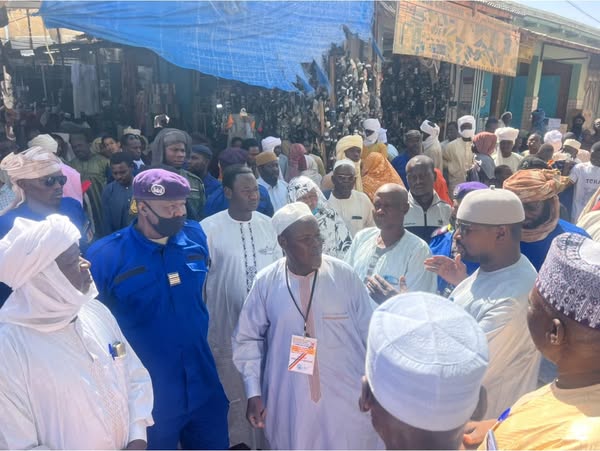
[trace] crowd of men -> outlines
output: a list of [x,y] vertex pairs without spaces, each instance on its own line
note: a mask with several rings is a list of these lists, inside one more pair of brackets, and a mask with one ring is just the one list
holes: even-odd
[[285,143],[279,138],[232,140],[229,148],[217,152],[206,139],[172,128],[162,128],[150,142],[136,130],[126,129],[122,137],[36,134],[22,151],[4,143],[0,171],[0,376],[0,449],[449,449],[592,449],[600,447],[600,172],[600,140],[583,150],[581,127],[564,136],[557,131],[526,136],[524,152],[508,113],[477,134],[475,118],[465,115],[446,128],[447,141],[439,142],[440,126],[428,120],[406,134],[400,150],[390,144],[377,118],[364,120],[362,133],[340,138],[330,173],[322,157],[300,143]]

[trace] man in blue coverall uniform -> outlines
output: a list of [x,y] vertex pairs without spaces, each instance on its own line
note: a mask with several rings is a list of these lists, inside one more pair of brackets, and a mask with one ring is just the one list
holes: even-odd
[[110,308],[130,343],[151,375],[155,399],[153,414],[155,425],[148,429],[148,449],[177,449],[179,443],[183,449],[224,449],[229,448],[227,422],[228,402],[218,377],[214,360],[207,341],[208,313],[202,295],[209,259],[206,236],[197,222],[186,221],[186,199],[190,192],[190,186],[186,179],[175,173],[160,169],[151,169],[141,173],[133,180],[133,196],[137,203],[138,217],[131,225],[96,242],[89,250],[86,257],[92,264],[92,274],[99,292],[99,299]]

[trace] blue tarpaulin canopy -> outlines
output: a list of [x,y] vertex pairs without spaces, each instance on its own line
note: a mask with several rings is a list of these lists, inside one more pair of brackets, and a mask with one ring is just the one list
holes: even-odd
[[253,85],[292,91],[297,77],[306,78],[301,64],[314,61],[319,62],[332,43],[340,44],[345,38],[343,25],[364,40],[369,40],[372,35],[373,1],[116,1],[43,1],[39,12],[48,28],[62,27],[81,31],[95,37],[118,43],[150,49],[173,64],[219,77],[241,81]]

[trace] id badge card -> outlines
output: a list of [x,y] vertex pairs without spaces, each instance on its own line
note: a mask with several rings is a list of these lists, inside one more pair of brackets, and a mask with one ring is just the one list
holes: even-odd
[[317,349],[317,339],[302,336],[292,335],[291,342],[288,369],[289,371],[302,373],[304,374],[313,375]]

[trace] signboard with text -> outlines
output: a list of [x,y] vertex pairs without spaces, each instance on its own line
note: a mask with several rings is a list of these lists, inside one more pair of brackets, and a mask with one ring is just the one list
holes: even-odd
[[474,10],[448,1],[423,1],[401,0],[398,4],[394,37],[393,52],[397,54],[411,55],[449,62],[455,64],[502,75],[515,76],[519,57],[519,48],[520,34],[518,28],[480,13],[474,13]]

